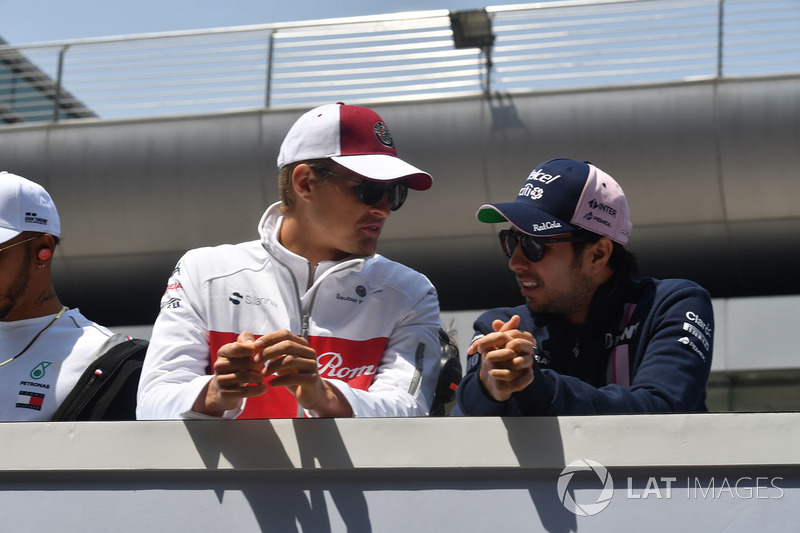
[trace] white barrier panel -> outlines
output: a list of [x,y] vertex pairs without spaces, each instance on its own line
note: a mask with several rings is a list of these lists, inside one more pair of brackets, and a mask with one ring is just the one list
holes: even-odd
[[790,531],[800,522],[800,413],[717,414],[528,418],[453,418],[306,420],[20,423],[0,423],[0,524],[18,529],[63,532],[82,531],[359,531],[622,531],[631,529],[653,531]]

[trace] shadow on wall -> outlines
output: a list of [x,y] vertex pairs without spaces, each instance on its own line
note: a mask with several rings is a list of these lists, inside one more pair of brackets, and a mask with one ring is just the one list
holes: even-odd
[[[222,503],[226,490],[241,491],[249,503],[261,531],[329,531],[333,529],[330,518],[334,513],[328,507],[325,494],[329,494],[348,531],[369,533],[372,529],[366,500],[363,491],[354,486],[327,480],[325,475],[316,475],[315,468],[331,469],[339,479],[342,471],[352,470],[353,466],[334,420],[293,420],[303,471],[298,471],[272,426],[261,421],[240,421],[225,425],[226,431],[220,433],[218,424],[205,424],[201,421],[186,421],[185,425],[207,469],[212,471],[218,469],[222,458],[238,471],[254,470],[254,476],[245,482],[216,489],[218,501]],[[265,428],[254,444],[252,425]],[[284,483],[276,483],[276,478],[283,478]],[[264,455],[257,452],[264,449]],[[265,472],[265,465],[271,471]]]

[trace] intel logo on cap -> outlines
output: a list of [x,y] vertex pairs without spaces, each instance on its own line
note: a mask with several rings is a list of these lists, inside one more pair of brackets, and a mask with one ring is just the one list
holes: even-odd
[[527,179],[529,181],[533,180],[538,181],[542,183],[548,184],[553,182],[562,176],[559,174],[554,176],[541,171],[540,169],[536,169],[530,174]]

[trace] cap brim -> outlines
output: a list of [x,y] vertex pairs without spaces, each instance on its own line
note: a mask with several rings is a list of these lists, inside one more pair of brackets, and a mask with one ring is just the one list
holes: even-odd
[[428,190],[432,184],[432,177],[427,173],[415,167],[396,157],[382,154],[369,154],[367,155],[337,156],[330,157],[335,162],[356,173],[370,179],[380,181],[388,181],[400,179],[406,179],[410,188],[416,190]]
[[476,217],[480,222],[489,223],[509,222],[519,230],[530,235],[541,236],[550,236],[575,231],[576,227],[530,205],[519,202],[508,202],[510,203],[487,204],[482,205],[476,212]]
[[0,245],[8,241],[21,234],[23,232],[18,230],[6,228],[0,228]]

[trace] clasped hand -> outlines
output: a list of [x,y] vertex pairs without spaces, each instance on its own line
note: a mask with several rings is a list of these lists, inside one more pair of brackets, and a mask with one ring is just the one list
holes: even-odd
[[523,390],[533,382],[533,354],[536,341],[530,333],[516,329],[520,323],[519,315],[515,315],[506,322],[495,320],[492,325],[494,331],[474,341],[468,349],[468,353],[481,353],[482,361],[479,378],[486,391],[497,401],[507,401],[513,393]]
[[336,396],[329,385],[319,376],[316,351],[309,346],[307,340],[286,330],[279,330],[257,338],[250,332],[242,332],[234,342],[223,345],[219,350],[213,368],[215,375],[195,404],[194,411],[220,416],[224,411],[239,408],[245,398],[260,396],[266,392],[268,386],[264,382],[265,377],[273,376],[269,384],[270,387],[284,386],[293,393],[298,403],[304,408],[324,410],[325,402],[331,395]]

